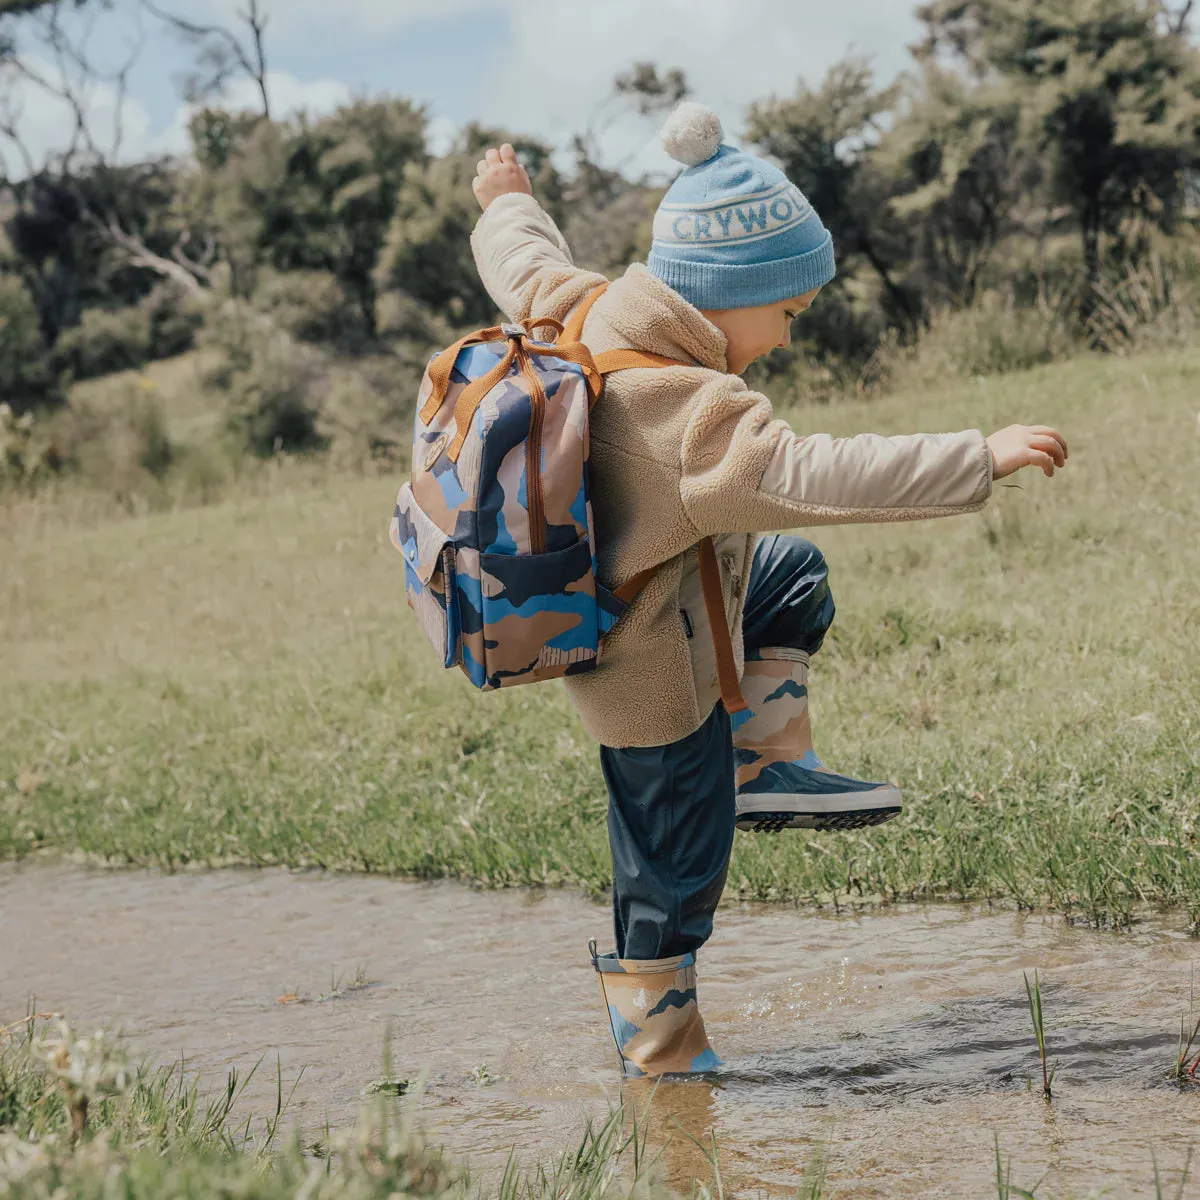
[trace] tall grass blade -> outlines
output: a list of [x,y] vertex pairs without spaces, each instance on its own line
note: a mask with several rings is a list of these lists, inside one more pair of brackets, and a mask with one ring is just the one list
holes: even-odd
[[1042,1070],[1043,1086],[1043,1096],[1048,1101],[1052,1099],[1052,1084],[1057,1067],[1048,1066],[1041,990],[1039,973],[1035,968],[1032,985],[1028,973],[1023,973],[1028,1003],[1038,1048]]

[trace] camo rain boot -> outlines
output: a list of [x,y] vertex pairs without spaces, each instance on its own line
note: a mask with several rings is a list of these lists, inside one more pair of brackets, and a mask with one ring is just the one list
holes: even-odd
[[658,960],[618,959],[615,953],[597,955],[595,941],[588,944],[625,1078],[709,1073],[722,1065],[710,1045],[697,1003],[695,957],[692,953]]
[[899,815],[901,808],[900,790],[892,784],[868,782],[839,775],[826,769],[813,750],[808,707],[807,678],[809,654],[788,648],[771,648],[748,654],[741,685],[749,709],[732,717],[737,793],[737,828],[768,833],[787,828],[800,828],[844,830],[879,824]]

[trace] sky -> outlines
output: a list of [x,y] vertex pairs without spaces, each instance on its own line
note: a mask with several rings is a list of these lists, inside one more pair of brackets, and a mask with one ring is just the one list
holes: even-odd
[[[907,46],[919,32],[906,0],[556,0],[262,0],[270,18],[266,36],[272,99],[277,115],[304,110],[317,116],[356,96],[406,95],[427,106],[434,149],[444,149],[460,126],[472,119],[562,145],[601,115],[615,75],[639,59],[685,70],[695,98],[716,110],[735,141],[748,105],[756,99],[793,93],[799,79],[815,86],[828,68],[850,50],[871,57],[881,80],[889,80],[908,65]],[[147,18],[141,25],[144,42],[123,109],[122,157],[186,151],[186,115],[179,79],[191,61],[188,48]],[[111,67],[125,58],[139,33],[135,0],[115,0],[113,11],[79,16],[72,32],[88,39],[91,57]],[[628,160],[634,170],[665,170],[671,165],[656,145],[655,123],[629,116],[607,129],[601,143],[607,163]],[[71,125],[66,109],[25,87],[18,95],[18,126],[36,156],[60,146]],[[160,5],[191,18],[233,21],[246,0],[160,0]],[[117,105],[114,88],[101,84],[88,99],[95,125],[110,137]],[[24,43],[27,64],[48,77],[57,70],[32,44]],[[236,83],[226,101],[250,103],[253,92]]]

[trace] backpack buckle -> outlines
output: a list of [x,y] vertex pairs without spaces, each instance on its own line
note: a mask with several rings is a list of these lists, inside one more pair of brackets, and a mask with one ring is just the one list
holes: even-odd
[[501,325],[501,332],[506,339],[516,339],[528,337],[528,332],[525,327],[519,324],[509,323],[505,323]]

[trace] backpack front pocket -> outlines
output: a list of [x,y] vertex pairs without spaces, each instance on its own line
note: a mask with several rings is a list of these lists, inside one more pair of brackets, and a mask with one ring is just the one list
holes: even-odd
[[445,667],[452,667],[458,660],[459,627],[455,580],[455,547],[450,538],[417,504],[410,484],[404,484],[398,496],[390,531],[391,540],[405,558],[405,582],[407,599],[423,632],[439,654]]
[[490,689],[546,680],[592,669],[596,663],[599,636],[597,608],[591,552],[586,538],[565,549],[538,555],[487,554],[479,556],[482,603],[484,688]]

